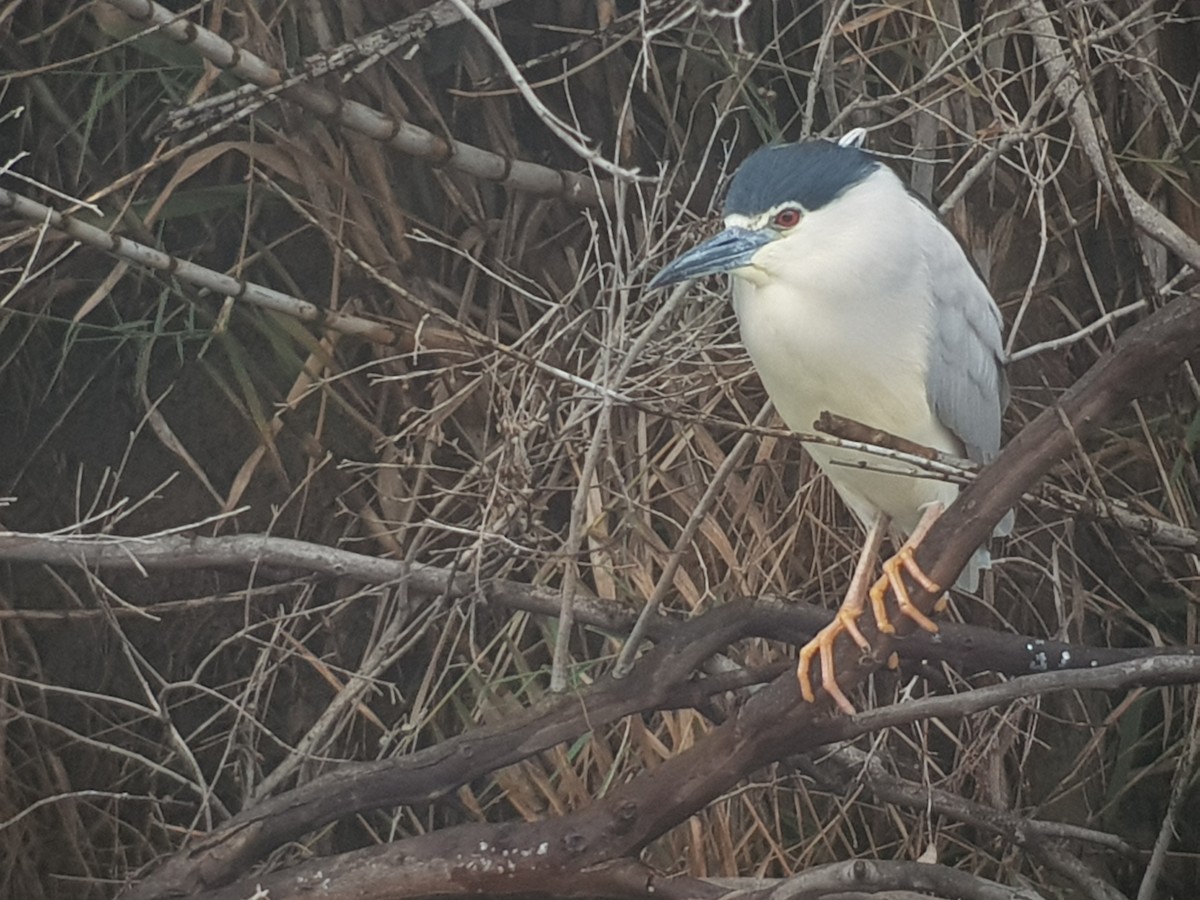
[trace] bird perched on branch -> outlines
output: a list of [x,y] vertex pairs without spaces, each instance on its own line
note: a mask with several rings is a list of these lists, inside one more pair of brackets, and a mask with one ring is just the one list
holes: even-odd
[[[651,289],[714,273],[732,274],[734,304],[743,341],[777,411],[792,430],[810,433],[819,414],[828,411],[949,454],[984,463],[998,451],[1008,390],[1003,364],[1001,313],[955,237],[922,201],[910,193],[891,169],[861,148],[866,132],[857,128],[837,142],[821,140],[766,146],[751,154],[734,175],[725,202],[725,230],[677,258],[650,282]],[[869,599],[880,632],[892,632],[885,601],[890,586],[904,615],[932,633],[938,627],[908,600],[901,569],[932,593],[942,591],[917,567],[911,552],[938,513],[957,496],[958,487],[870,455],[833,446],[805,442],[804,446],[867,532],[866,545],[837,618],[801,650],[798,675],[805,700],[815,699],[809,670],[814,656],[820,656],[823,685],[845,712],[854,709],[835,681],[833,642],[845,631],[865,650],[870,648],[856,624]],[[883,567],[884,576],[871,585],[879,544],[888,528],[909,539]],[[989,558],[982,547],[959,577],[958,587],[973,591]]]

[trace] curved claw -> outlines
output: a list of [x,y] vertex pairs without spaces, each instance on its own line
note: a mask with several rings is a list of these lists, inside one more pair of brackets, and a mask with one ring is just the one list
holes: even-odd
[[921,628],[931,633],[938,633],[939,627],[913,603],[901,573],[901,568],[913,577],[923,588],[931,593],[940,593],[943,589],[930,579],[914,560],[912,547],[905,546],[892,558],[882,564],[884,574],[870,589],[869,594],[878,629],[882,633],[896,633],[887,612],[886,599],[889,586],[895,595],[900,612]]
[[834,646],[837,639],[843,632],[848,633],[861,649],[869,652],[870,646],[855,622],[864,613],[861,598],[856,604],[848,597],[832,622],[820,630],[817,635],[800,650],[797,669],[797,675],[802,696],[807,703],[815,702],[815,693],[810,672],[813,656],[820,656],[822,684],[840,709],[848,715],[853,715],[856,710],[837,683],[834,659]]
[[900,571],[907,573],[930,594],[940,594],[944,589],[927,576],[916,561],[914,556],[915,550],[941,512],[941,504],[934,504],[927,509],[912,534],[893,557],[882,564],[883,576],[870,588],[869,595],[879,632],[890,634],[896,632],[887,612],[886,598],[889,587],[894,593],[901,613],[927,632],[938,633],[938,626],[913,603]]
[[[933,504],[927,509],[910,537],[893,557],[882,564],[883,575],[867,590],[863,590],[888,522],[885,516],[880,516],[872,526],[845,599],[835,618],[799,651],[797,676],[801,693],[806,702],[815,702],[816,696],[811,673],[814,657],[820,657],[822,685],[840,709],[848,715],[854,715],[855,709],[837,683],[834,653],[836,639],[846,632],[864,652],[870,652],[871,646],[856,624],[869,598],[879,633],[895,633],[895,628],[889,618],[886,601],[888,590],[894,591],[901,614],[926,631],[936,633],[939,627],[913,603],[903,578],[905,572],[930,593],[941,594],[943,588],[930,579],[915,560],[914,551],[942,510],[940,504]],[[936,608],[944,606],[944,595]]]

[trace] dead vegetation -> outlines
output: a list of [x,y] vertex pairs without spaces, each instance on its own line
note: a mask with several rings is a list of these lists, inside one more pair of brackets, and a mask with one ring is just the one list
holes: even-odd
[[[0,11],[8,73],[3,82],[5,288],[0,314],[0,542],[0,896],[43,898],[131,895],[292,896],[323,882],[330,897],[477,894],[720,897],[727,891],[910,889],[957,897],[999,882],[1011,897],[1191,897],[1200,872],[1195,661],[1147,651],[1197,644],[1196,513],[1200,385],[1187,362],[1127,390],[1137,395],[1052,471],[1049,484],[1085,498],[1079,506],[1029,498],[981,600],[955,597],[943,645],[909,641],[901,668],[862,682],[863,721],[797,714],[787,660],[844,591],[860,534],[790,437],[768,418],[719,283],[653,297],[640,290],[657,266],[711,228],[725,174],[760,142],[858,127],[962,236],[1004,310],[1014,392],[1004,429],[1010,438],[1055,404],[1129,326],[1194,289],[1200,258],[1197,102],[1200,42],[1196,3],[1006,3],[486,1],[473,22],[459,3],[216,3],[174,10],[123,2],[14,3]],[[1023,678],[1038,654],[1116,669]],[[816,867],[858,858],[875,862],[855,871]],[[648,605],[645,641],[625,640]]]

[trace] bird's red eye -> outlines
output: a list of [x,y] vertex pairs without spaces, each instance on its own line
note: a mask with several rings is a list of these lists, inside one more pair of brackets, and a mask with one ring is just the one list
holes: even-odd
[[800,209],[788,207],[779,211],[774,215],[773,223],[775,227],[783,229],[789,229],[794,227],[800,223],[802,216]]

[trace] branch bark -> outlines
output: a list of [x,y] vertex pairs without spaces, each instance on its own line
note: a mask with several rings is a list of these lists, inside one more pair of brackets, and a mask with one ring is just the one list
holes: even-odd
[[939,865],[902,861],[871,861],[858,859],[817,867],[788,879],[778,886],[767,890],[740,894],[736,900],[817,900],[821,897],[855,891],[864,892],[854,896],[894,896],[880,891],[908,891],[932,892],[936,898],[954,898],[958,900],[1043,900],[1042,895],[1028,889],[1007,887],[996,882],[959,870]]
[[182,895],[226,882],[274,848],[319,826],[365,810],[426,802],[445,796],[464,783],[622,717],[642,711],[698,705],[708,693],[703,681],[688,682],[696,666],[741,633],[744,604],[734,603],[720,607],[707,616],[684,623],[646,655],[645,663],[626,679],[607,679],[586,695],[557,696],[510,719],[470,731],[403,758],[346,765],[293,790],[268,798],[237,816],[168,861],[150,877],[126,893],[129,900]]

